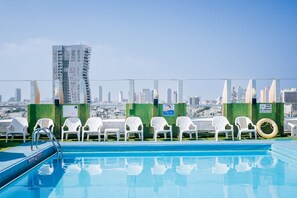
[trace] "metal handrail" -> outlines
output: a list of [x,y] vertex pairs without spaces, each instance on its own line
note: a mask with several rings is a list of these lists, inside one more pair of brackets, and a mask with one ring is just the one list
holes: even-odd
[[36,142],[36,148],[38,148],[38,142],[40,134],[41,133],[47,135],[48,139],[49,138],[57,152],[57,157],[59,160],[63,158],[63,155],[62,148],[59,142],[56,138],[55,136],[49,128],[37,128],[32,134],[31,150],[33,151],[33,143]]

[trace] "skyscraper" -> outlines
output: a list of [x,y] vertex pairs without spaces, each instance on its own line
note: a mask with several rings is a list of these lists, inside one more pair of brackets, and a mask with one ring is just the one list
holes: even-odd
[[16,102],[21,102],[21,89],[19,88],[17,88],[15,92],[15,98]]
[[142,89],[140,95],[140,102],[143,103],[148,103],[152,102],[151,93],[150,95],[150,90],[148,89]]
[[108,103],[111,103],[111,92],[108,92]]
[[2,95],[0,95],[0,103],[2,103]]
[[173,94],[173,103],[177,103],[177,99],[178,95],[177,96],[177,91],[174,91]]
[[194,97],[190,97],[189,100],[189,105],[199,105],[200,101],[200,97],[196,96],[192,96]]
[[[71,45],[69,46],[59,45],[57,46],[53,46],[53,90],[58,89],[59,84],[61,84],[62,90],[59,91],[63,93],[64,103],[69,104],[74,104],[86,102],[91,104],[91,93],[89,83],[89,78],[88,76],[90,60],[91,48],[85,45]],[[56,97],[54,92],[54,99]],[[56,83],[58,80],[58,84]]]
[[119,98],[118,102],[121,103],[123,102],[123,91],[120,91],[119,93],[119,97],[118,100]]
[[103,101],[103,92],[102,94],[103,91],[102,86],[99,86],[99,103],[102,103]]
[[168,88],[167,91],[167,103],[170,104],[172,103],[172,92],[170,88]]

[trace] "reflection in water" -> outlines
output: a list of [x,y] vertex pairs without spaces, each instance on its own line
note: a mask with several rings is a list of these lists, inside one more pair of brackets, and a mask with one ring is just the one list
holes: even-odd
[[195,158],[185,158],[181,157],[179,158],[180,162],[180,165],[178,166],[176,166],[176,173],[180,174],[181,175],[190,175],[192,171],[192,170],[197,168],[197,164],[195,163],[197,163]]
[[212,197],[256,197],[262,195],[263,191],[273,193],[277,195],[281,192],[280,186],[286,186],[286,190],[292,187],[296,189],[297,183],[295,179],[289,179],[297,176],[297,168],[289,166],[289,170],[285,170],[285,163],[270,155],[256,156],[246,156],[241,156],[164,156],[142,157],[82,157],[66,158],[61,162],[54,160],[49,160],[16,182],[18,187],[23,186],[25,188],[23,196],[42,197],[98,197],[100,191],[100,197]]

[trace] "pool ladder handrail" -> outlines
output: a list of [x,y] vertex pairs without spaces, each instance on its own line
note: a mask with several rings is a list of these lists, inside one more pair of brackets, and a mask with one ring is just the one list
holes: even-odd
[[[63,155],[62,148],[59,142],[56,138],[55,136],[49,128],[37,128],[32,134],[31,150],[33,151],[33,143],[36,142],[36,148],[38,148],[38,142],[40,134],[40,133],[45,134],[46,134],[48,138],[49,138],[52,143],[54,147],[57,152],[57,157],[60,161],[63,157]],[[37,140],[36,138],[37,136]]]

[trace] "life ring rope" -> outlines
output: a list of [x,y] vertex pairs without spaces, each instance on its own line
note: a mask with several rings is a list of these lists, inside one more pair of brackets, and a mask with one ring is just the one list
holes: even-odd
[[[278,127],[276,123],[271,119],[267,118],[262,118],[264,119],[260,119],[257,123],[256,126],[257,128],[257,132],[261,137],[266,138],[274,138],[278,133]],[[273,131],[269,134],[264,133],[261,128],[264,123],[265,123],[264,127],[267,126],[268,122],[270,125],[271,129],[273,129]]]

